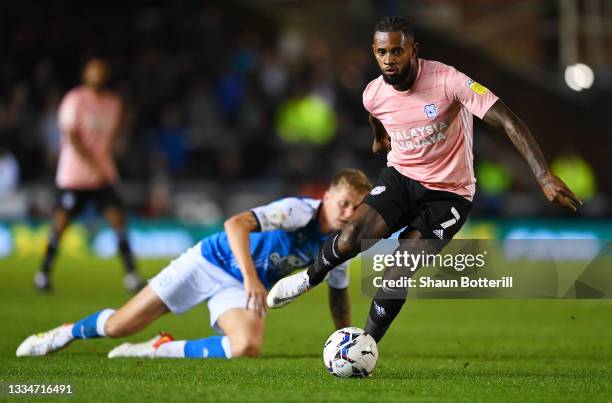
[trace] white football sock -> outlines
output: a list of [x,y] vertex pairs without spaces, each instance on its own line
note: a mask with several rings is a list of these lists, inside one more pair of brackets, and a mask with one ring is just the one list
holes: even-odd
[[221,343],[226,356],[228,359],[232,358],[231,347],[229,338],[226,336],[225,336],[221,339]]
[[157,349],[155,353],[155,357],[170,358],[185,358],[184,350],[186,341],[182,340],[183,341],[177,341],[167,342],[160,345]]
[[55,339],[53,344],[57,346],[63,346],[65,345],[74,339],[74,337],[72,333],[73,325],[66,325],[68,326],[63,326],[59,328],[56,334]]
[[96,332],[101,336],[99,337],[104,337],[106,336],[105,331],[105,325],[108,319],[115,313],[115,309],[104,309],[99,315],[96,321]]

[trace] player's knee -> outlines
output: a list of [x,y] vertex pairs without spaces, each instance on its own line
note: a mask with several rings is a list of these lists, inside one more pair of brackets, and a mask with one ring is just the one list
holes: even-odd
[[254,340],[244,339],[244,340],[231,341],[231,347],[232,357],[238,358],[239,357],[258,357],[261,351],[261,343]]
[[337,244],[338,251],[344,254],[350,254],[359,252],[363,226],[359,223],[355,222],[350,222],[343,230],[340,235],[338,239]]

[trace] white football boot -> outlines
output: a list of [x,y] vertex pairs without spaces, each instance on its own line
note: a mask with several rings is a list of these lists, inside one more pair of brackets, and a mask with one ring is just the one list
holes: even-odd
[[39,333],[28,337],[21,343],[16,352],[16,357],[29,356],[39,356],[46,355],[61,349],[69,344],[74,338],[72,335],[72,324],[65,324],[61,326],[43,333]]
[[40,292],[46,293],[51,291],[52,287],[49,274],[41,271],[40,271],[38,272],[37,272],[34,278],[34,284],[37,290]]
[[170,334],[162,332],[146,342],[138,343],[124,343],[116,347],[108,353],[108,358],[129,357],[152,358],[156,357],[156,352],[159,346],[167,342],[170,342],[174,340]]
[[124,288],[128,291],[133,293],[137,293],[148,284],[140,278],[141,277],[135,272],[130,272],[125,274],[123,281]]
[[275,309],[276,308],[280,308],[290,303],[295,299],[310,289],[309,280],[307,270],[304,270],[293,275],[285,277],[277,282],[268,293],[267,302],[268,307]]

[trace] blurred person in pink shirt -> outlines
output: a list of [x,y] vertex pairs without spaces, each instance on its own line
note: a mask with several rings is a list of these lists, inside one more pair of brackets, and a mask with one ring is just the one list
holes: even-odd
[[117,170],[113,156],[113,145],[122,125],[122,102],[120,97],[107,88],[110,75],[110,67],[106,61],[98,58],[92,58],[86,65],[83,71],[83,84],[69,91],[64,97],[60,106],[58,119],[61,132],[61,141],[56,179],[58,190],[57,206],[54,212],[51,232],[42,266],[34,280],[36,288],[43,292],[51,290],[50,274],[62,234],[74,216],[81,212],[85,206],[91,203],[103,213],[117,235],[118,246],[125,268],[124,286],[130,291],[137,291],[144,285],[136,271],[133,255],[128,241],[122,204],[115,190],[118,180]]
[[[315,262],[306,270],[280,280],[269,292],[266,303],[272,308],[282,307],[321,282],[331,270],[361,252],[361,241],[386,238],[401,229],[399,251],[414,255],[424,253],[434,255],[439,253],[463,226],[470,212],[475,188],[473,165],[473,115],[493,127],[503,129],[527,162],[547,199],[551,202],[574,212],[581,203],[563,181],[552,173],[528,127],[496,96],[487,88],[451,66],[417,57],[418,47],[411,24],[404,18],[392,16],[381,19],[375,27],[371,48],[382,74],[369,83],[363,93],[363,103],[374,133],[373,153],[387,152],[387,166],[381,170],[378,180],[347,226],[328,238],[322,247]],[[418,269],[418,265],[409,271],[390,266],[384,273],[382,283],[372,302],[364,330],[379,342],[401,309],[407,296],[407,287],[395,286]]]

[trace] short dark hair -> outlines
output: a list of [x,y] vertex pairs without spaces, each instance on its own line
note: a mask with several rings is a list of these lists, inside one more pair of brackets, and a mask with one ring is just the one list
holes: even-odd
[[375,28],[375,32],[402,32],[406,38],[414,39],[414,33],[412,24],[404,17],[396,16],[388,16],[380,19],[376,24]]

